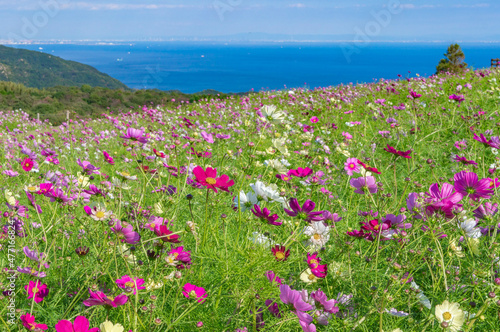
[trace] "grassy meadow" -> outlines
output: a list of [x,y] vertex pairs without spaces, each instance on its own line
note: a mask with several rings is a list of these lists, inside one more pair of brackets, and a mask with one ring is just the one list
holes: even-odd
[[500,78],[499,70],[477,70],[461,74],[379,81],[375,83],[265,92],[222,99],[204,99],[169,109],[147,105],[127,113],[107,113],[92,119],[74,118],[58,126],[36,120],[21,111],[0,112],[0,140],[3,152],[0,156],[1,217],[0,250],[0,331],[112,332],[178,331],[500,331],[500,270],[498,205]]

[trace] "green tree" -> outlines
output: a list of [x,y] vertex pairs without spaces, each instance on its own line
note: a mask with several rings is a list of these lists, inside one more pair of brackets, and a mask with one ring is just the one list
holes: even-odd
[[458,44],[452,44],[448,47],[446,55],[444,53],[445,59],[441,59],[439,63],[436,68],[437,73],[444,72],[450,72],[455,73],[463,71],[468,65],[464,62],[465,56],[461,48]]

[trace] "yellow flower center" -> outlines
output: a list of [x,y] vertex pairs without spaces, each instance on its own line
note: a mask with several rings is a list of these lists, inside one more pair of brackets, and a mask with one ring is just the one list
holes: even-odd
[[28,191],[33,192],[37,191],[37,188],[32,186],[30,186],[29,188],[28,186]]
[[38,289],[36,286],[34,288],[33,286],[32,292],[35,294],[37,294],[39,290]]
[[192,298],[196,298],[196,292],[193,290],[189,292],[189,296]]
[[318,260],[314,259],[313,259],[311,260],[310,260],[309,264],[314,265],[312,266],[317,266],[318,264]]
[[105,215],[106,214],[102,211],[97,211],[95,214],[96,217],[100,219],[104,217]]
[[355,165],[354,164],[350,164],[349,167],[349,168],[354,169],[355,167]]
[[321,239],[321,235],[316,233],[316,234],[313,235],[313,237],[316,241],[317,240]]
[[275,256],[276,256],[276,258],[280,259],[280,260],[284,258],[285,258],[285,254],[282,252],[277,252]]
[[216,180],[214,178],[208,177],[207,176],[206,181],[207,183],[211,185],[212,185],[216,184]]
[[135,282],[129,281],[125,283],[125,286],[128,287],[132,287],[136,284],[133,283]]
[[129,174],[131,173],[124,171],[120,173],[123,177],[128,177],[131,175]]
[[447,321],[451,319],[452,317],[451,313],[447,312],[446,312],[442,314],[444,320]]
[[379,230],[379,225],[375,225],[374,228],[374,230]]
[[314,280],[316,278],[314,274],[311,273],[308,277],[309,280]]

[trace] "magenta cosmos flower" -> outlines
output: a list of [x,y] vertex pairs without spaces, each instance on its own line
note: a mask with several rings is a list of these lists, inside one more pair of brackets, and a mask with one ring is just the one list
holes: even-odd
[[193,174],[195,175],[197,182],[206,187],[210,189],[217,193],[217,188],[227,192],[229,192],[228,188],[234,185],[234,181],[232,180],[229,181],[229,177],[225,174],[217,178],[217,170],[209,167],[208,166],[205,172],[202,167],[198,166],[193,169]]
[[122,279],[117,279],[116,282],[117,286],[123,289],[127,289],[128,288],[132,289],[133,294],[135,295],[137,290],[141,290],[146,288],[142,285],[145,283],[144,279],[138,278],[131,278],[130,276],[126,275],[121,278]]
[[28,285],[25,285],[25,290],[27,290],[28,294],[28,299],[32,299],[33,298],[35,303],[39,303],[43,301],[43,299],[47,296],[49,292],[48,288],[46,284],[42,284],[41,281],[37,280],[36,282],[31,281],[30,280]]
[[350,180],[350,185],[357,189],[353,192],[360,194],[366,194],[368,190],[368,192],[372,193],[376,193],[378,189],[377,186],[375,178],[372,176],[367,176],[369,177],[364,177],[354,178]]
[[204,302],[207,295],[205,289],[189,283],[186,283],[183,288],[182,294],[187,298],[196,299],[198,299],[199,304]]
[[90,324],[87,318],[83,316],[77,316],[74,321],[74,323],[69,322],[71,321],[65,320],[60,320],[55,326],[56,332],[99,332],[100,330],[98,327],[94,328],[89,328]]
[[141,237],[140,237],[139,233],[135,232],[132,225],[128,225],[124,228],[120,220],[117,220],[115,226],[111,228],[111,229],[123,243],[124,242],[131,244],[135,244],[139,242]]
[[128,128],[126,133],[124,136],[120,136],[120,138],[122,138],[127,139],[132,141],[137,142],[144,144],[148,142],[148,140],[147,138],[143,136],[144,132],[143,130],[138,129]]
[[175,234],[174,235],[172,231],[170,231],[166,225],[160,225],[154,229],[155,234],[164,242],[176,243],[180,243],[179,236],[180,235]]
[[400,156],[404,158],[406,158],[410,159],[411,158],[410,154],[413,152],[411,150],[403,151],[396,150],[393,146],[392,148],[389,144],[387,144],[387,148],[384,148],[384,150],[393,154]]
[[351,176],[353,175],[353,172],[359,173],[360,171],[359,166],[358,168],[359,162],[357,158],[348,158],[344,165],[345,165],[344,169],[345,169],[348,175]]
[[302,178],[311,175],[313,172],[313,170],[308,167],[304,168],[298,167],[300,168],[294,169],[289,170],[287,174],[289,176],[293,176]]
[[489,140],[481,133],[479,137],[475,132],[474,135],[473,139],[481,143],[486,147],[488,147],[488,146],[496,149],[500,149],[500,144],[498,144],[497,139],[498,141],[498,137],[494,137],[495,139],[496,140],[492,140],[493,138]]
[[34,331],[37,329],[42,330],[44,331],[48,329],[48,326],[44,324],[39,324],[35,322],[35,316],[32,315],[28,313],[25,313],[27,314],[21,316],[20,319],[24,327],[29,331]]
[[261,209],[259,205],[255,204],[253,208],[251,211],[256,217],[272,225],[278,226],[282,225],[282,222],[277,222],[276,219],[277,221],[280,217],[276,214],[271,215],[271,211],[266,208]]
[[318,257],[318,252],[315,252],[312,254],[307,253],[307,257],[306,261],[314,276],[318,277],[319,278],[325,278],[327,274],[327,266],[326,264],[322,265],[320,263],[322,258]]
[[99,291],[93,292],[89,288],[90,298],[82,302],[86,306],[94,306],[101,305],[105,306],[109,308],[113,307],[114,308],[125,304],[128,300],[127,295],[123,294],[116,296],[117,297],[108,296],[104,293]]
[[477,200],[481,198],[489,199],[494,192],[494,191],[489,189],[491,183],[486,179],[478,180],[478,177],[476,173],[472,172],[461,171],[461,172],[455,174],[454,179],[455,181],[454,186],[455,190],[465,196],[469,196],[472,200]]
[[108,152],[104,151],[103,150],[103,154],[104,158],[109,164],[114,165],[114,159],[110,156]]
[[315,207],[315,203],[309,199],[305,201],[301,208],[296,198],[292,198],[289,203],[291,210],[285,209],[284,210],[289,216],[293,217],[297,217],[302,220],[309,222],[314,221],[320,221],[324,219],[323,215],[323,211],[319,211],[313,212]]
[[29,158],[25,158],[22,163],[22,169],[27,172],[31,171],[32,167],[33,169],[34,164],[33,160]]

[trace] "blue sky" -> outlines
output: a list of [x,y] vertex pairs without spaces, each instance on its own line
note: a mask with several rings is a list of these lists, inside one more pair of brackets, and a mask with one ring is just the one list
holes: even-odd
[[498,26],[500,19],[500,5],[497,1],[471,0],[426,0],[422,1],[400,0],[367,1],[353,0],[308,0],[294,1],[274,0],[270,1],[254,0],[54,0],[0,0],[0,39],[25,39],[36,40],[63,39],[78,40],[82,39],[99,40],[144,40],[156,38],[230,36],[236,34],[252,33],[257,35],[261,33],[270,34],[269,38],[279,39],[282,35],[302,36],[307,34],[307,39],[325,38],[349,40],[356,39],[376,40],[437,41],[500,41]]

